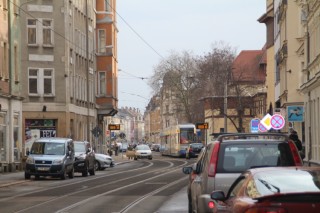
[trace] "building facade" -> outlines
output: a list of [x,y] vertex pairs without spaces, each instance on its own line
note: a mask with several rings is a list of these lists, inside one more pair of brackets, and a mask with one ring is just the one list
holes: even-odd
[[301,92],[302,92],[304,96],[305,118],[305,138],[306,156],[305,161],[311,164],[315,164],[320,165],[320,135],[318,130],[320,125],[320,82],[319,78],[320,74],[320,42],[319,38],[320,34],[320,22],[319,18],[320,12],[320,2],[315,0],[306,0],[299,3],[300,8],[299,13],[302,26],[303,26],[303,44],[300,52],[302,52],[304,57],[303,63],[299,70],[302,76],[300,83]]
[[11,1],[5,0],[0,2],[0,172],[14,171],[21,168],[21,156],[23,143],[22,134],[22,102],[23,98],[21,92],[21,78],[20,74],[21,70],[20,65],[20,50],[21,52],[20,37],[21,33],[19,23],[19,8],[16,6],[20,4],[19,0]]

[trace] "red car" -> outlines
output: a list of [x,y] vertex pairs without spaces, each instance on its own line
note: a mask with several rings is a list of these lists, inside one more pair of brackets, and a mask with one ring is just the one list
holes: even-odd
[[252,213],[316,213],[320,212],[320,167],[266,167],[262,168],[250,169],[240,175],[235,181],[225,197],[224,191],[215,191],[211,193],[211,197],[215,202],[217,205],[213,212]]

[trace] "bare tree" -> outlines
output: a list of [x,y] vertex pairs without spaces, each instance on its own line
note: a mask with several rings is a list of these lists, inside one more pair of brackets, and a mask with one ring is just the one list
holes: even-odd
[[228,45],[222,42],[213,44],[211,52],[208,53],[198,59],[199,73],[197,77],[200,83],[199,86],[201,88],[203,97],[210,96],[223,96],[224,92],[225,86],[229,81],[232,66],[235,56],[235,50]]
[[176,114],[180,114],[187,122],[194,122],[193,113],[191,109],[192,97],[194,97],[194,89],[197,84],[197,80],[195,77],[198,70],[197,64],[195,58],[191,52],[185,51],[181,53],[172,52],[170,56],[166,59],[164,59],[156,66],[154,70],[154,75],[150,78],[149,84],[155,93],[161,93],[161,89],[165,88],[168,94],[170,94],[172,100],[176,100],[171,104],[174,105]]

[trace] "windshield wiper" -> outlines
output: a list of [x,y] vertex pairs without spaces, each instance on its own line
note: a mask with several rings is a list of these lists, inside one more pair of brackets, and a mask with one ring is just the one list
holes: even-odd
[[279,193],[280,193],[280,188],[273,185],[264,180],[260,179],[258,179],[261,183],[267,187],[270,191],[272,191],[271,187],[269,186],[271,186],[278,191],[276,192]]

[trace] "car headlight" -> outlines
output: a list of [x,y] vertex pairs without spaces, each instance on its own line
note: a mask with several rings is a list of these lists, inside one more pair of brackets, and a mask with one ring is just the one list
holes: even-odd
[[34,164],[35,162],[33,157],[28,157],[26,161],[27,164]]
[[86,156],[82,154],[78,155],[80,156],[76,156],[76,159],[79,160],[84,160]]
[[52,164],[62,164],[63,163],[63,159],[57,159],[53,160]]

